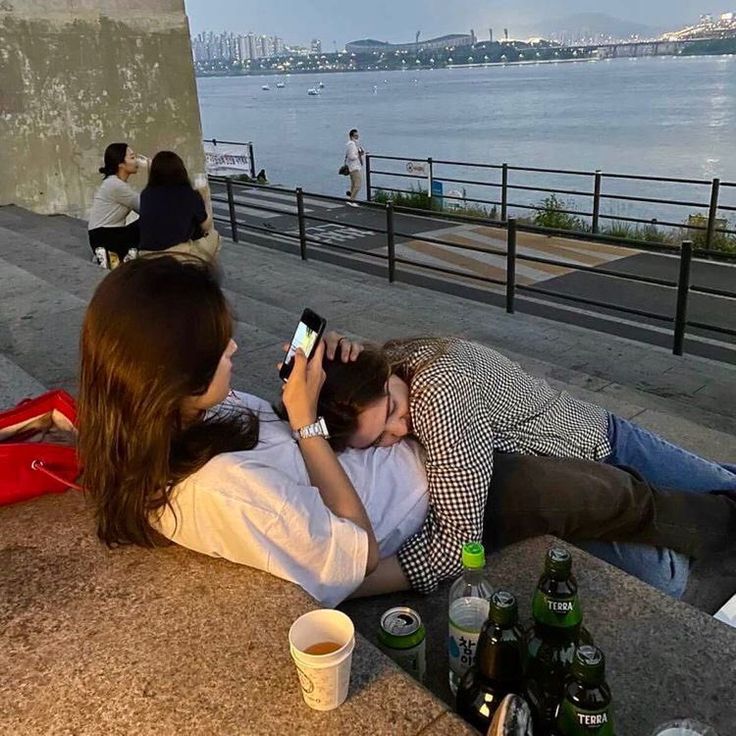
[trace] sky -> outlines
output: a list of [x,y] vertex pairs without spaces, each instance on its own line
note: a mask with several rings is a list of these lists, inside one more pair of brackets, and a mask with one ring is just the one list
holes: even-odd
[[479,37],[485,37],[489,27],[498,35],[503,27],[508,27],[513,38],[513,25],[529,26],[538,19],[555,19],[578,13],[602,12],[617,18],[662,28],[676,28],[696,20],[701,13],[719,13],[736,8],[736,0],[649,0],[549,0],[371,0],[367,2],[351,2],[347,0],[185,0],[192,34],[205,30],[245,33],[249,31],[282,37],[287,43],[306,43],[312,38],[322,39],[324,50],[331,50],[333,40],[339,49],[348,41],[363,38],[374,38],[391,42],[413,41],[416,31],[421,31],[421,38],[426,39],[447,33],[463,33],[473,27]]

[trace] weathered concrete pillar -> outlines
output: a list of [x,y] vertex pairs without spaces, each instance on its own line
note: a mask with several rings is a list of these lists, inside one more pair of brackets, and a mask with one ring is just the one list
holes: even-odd
[[[107,143],[127,141],[135,151],[150,155],[163,148],[178,151],[192,173],[203,170],[200,119],[184,0],[0,0],[0,204],[14,203],[42,213],[65,213],[86,218],[94,190],[102,178],[97,172]],[[129,181],[141,188],[145,183],[145,174],[138,174]]]

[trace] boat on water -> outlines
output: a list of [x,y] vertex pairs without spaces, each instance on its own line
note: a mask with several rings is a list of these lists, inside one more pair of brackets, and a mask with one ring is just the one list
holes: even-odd
[[268,91],[270,90],[270,86],[267,84],[265,84],[260,88],[264,91]]
[[323,89],[325,85],[324,84],[321,80],[318,85],[319,89]]
[[310,88],[307,90],[307,94],[311,96],[319,96],[319,94],[320,94],[318,89],[313,87],[314,88]]
[[277,88],[283,88],[285,87],[285,83],[283,82],[277,82],[276,87]]

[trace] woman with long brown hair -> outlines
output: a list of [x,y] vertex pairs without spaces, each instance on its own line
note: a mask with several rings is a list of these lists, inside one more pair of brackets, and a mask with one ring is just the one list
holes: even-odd
[[93,502],[99,539],[111,546],[128,543],[152,547],[169,539],[201,552],[256,566],[298,583],[320,600],[333,604],[352,591],[377,564],[380,551],[363,503],[324,436],[315,431],[317,398],[323,381],[324,342],[312,361],[298,351],[290,379],[282,392],[291,430],[278,421],[258,421],[268,414],[268,406],[231,393],[230,380],[235,345],[233,316],[212,269],[198,258],[165,255],[136,259],[111,272],[99,285],[88,307],[82,328],[79,410],[79,448],[83,471],[82,482]]

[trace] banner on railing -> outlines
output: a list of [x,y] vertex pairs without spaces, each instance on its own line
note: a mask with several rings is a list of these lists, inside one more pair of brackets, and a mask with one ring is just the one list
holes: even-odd
[[220,143],[214,143],[210,141],[204,141],[205,166],[208,175],[219,176],[225,176],[241,174],[251,174],[250,148],[248,144]]
[[420,177],[427,177],[429,172],[429,166],[427,161],[408,161],[405,166],[407,174]]

